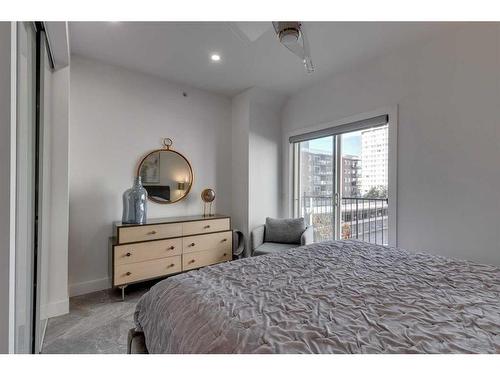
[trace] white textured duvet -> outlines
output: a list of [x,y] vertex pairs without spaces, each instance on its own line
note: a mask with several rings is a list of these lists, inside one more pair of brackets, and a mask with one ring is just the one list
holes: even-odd
[[135,317],[137,328],[144,331],[149,353],[500,353],[500,268],[424,254],[352,241],[337,241],[311,245],[270,255],[250,258],[209,267],[168,278],[155,285],[138,303]]

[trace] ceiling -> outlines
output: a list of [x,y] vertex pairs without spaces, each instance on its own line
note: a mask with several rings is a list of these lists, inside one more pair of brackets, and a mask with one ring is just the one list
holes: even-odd
[[[452,23],[376,22],[305,22],[315,70],[311,75],[306,73],[300,60],[278,42],[270,23],[259,22],[252,26],[247,23],[238,23],[241,28],[235,28],[235,23],[220,22],[70,22],[70,45],[71,53],[161,77],[171,81],[229,96],[235,95],[247,88],[257,86],[288,94],[313,84],[336,72],[343,70],[353,64],[382,55],[399,46],[417,41],[443,29],[452,27]],[[246,37],[240,30],[246,28],[260,31]],[[221,60],[216,63],[209,60],[213,52],[220,54]]]

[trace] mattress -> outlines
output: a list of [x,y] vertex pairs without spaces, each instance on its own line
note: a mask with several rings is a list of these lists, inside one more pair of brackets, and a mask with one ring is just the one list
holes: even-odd
[[207,267],[165,279],[154,286],[139,300],[135,314],[136,329],[144,332],[149,353],[500,353],[500,267],[492,266],[354,241],[332,241],[305,246],[268,255],[244,259]]

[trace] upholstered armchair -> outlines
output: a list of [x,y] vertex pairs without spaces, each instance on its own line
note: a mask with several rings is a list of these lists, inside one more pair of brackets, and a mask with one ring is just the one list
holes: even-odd
[[293,219],[277,219],[267,218],[265,225],[258,226],[252,230],[250,238],[251,256],[255,256],[268,254],[313,243],[313,226],[307,227],[303,218]]

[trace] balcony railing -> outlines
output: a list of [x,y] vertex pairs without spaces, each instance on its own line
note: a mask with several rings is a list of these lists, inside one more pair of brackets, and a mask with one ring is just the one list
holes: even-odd
[[[367,242],[386,245],[388,242],[388,198],[376,198],[342,197],[340,204],[340,238],[345,239],[358,239]],[[334,196],[330,195],[318,195],[316,196],[304,195],[301,198],[301,214],[309,225],[313,225],[314,229],[314,238],[316,242],[334,239],[335,214]]]

